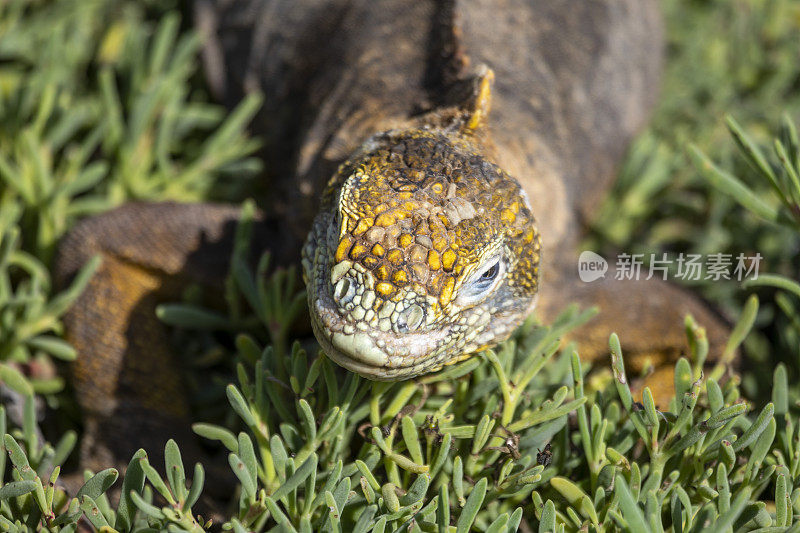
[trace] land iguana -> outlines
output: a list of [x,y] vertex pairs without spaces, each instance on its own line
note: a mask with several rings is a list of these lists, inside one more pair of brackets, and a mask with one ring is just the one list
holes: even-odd
[[[657,368],[649,380],[662,398],[671,385],[671,364],[685,348],[683,317],[689,312],[707,328],[713,355],[725,337],[726,325],[696,297],[666,282],[605,279],[583,284],[577,277],[577,252],[582,228],[608,189],[629,141],[644,123],[657,96],[662,53],[662,29],[655,0],[385,0],[195,0],[195,23],[207,42],[202,55],[208,84],[218,99],[232,106],[251,90],[264,92],[265,104],[252,129],[263,138],[268,190],[254,248],[271,250],[280,264],[298,262],[302,251],[312,325],[323,349],[336,363],[374,379],[403,380],[469,356],[506,338],[538,302],[537,313],[547,323],[570,302],[600,307],[600,315],[572,335],[584,360],[606,356],[608,334],[617,331],[633,374],[650,362]],[[137,203],[80,222],[61,243],[57,270],[66,281],[94,254],[102,254],[103,264],[65,320],[68,336],[80,355],[74,366],[74,386],[87,420],[82,455],[88,465],[121,464],[140,446],[157,452],[165,438],[186,430],[189,410],[180,367],[154,311],[158,303],[176,299],[188,282],[218,287],[226,273],[239,208],[215,204]]]

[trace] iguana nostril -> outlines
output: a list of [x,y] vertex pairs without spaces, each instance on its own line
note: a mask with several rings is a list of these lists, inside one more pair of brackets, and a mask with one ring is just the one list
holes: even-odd
[[341,305],[348,303],[353,300],[356,291],[355,286],[355,280],[348,276],[345,276],[338,281],[334,286],[333,297],[335,301]]
[[414,304],[403,311],[398,318],[398,329],[402,332],[417,330],[422,323],[425,316],[425,312],[421,306]]

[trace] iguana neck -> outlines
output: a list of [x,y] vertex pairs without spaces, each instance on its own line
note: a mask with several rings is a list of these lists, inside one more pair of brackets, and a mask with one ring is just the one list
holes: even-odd
[[559,249],[570,249],[577,239],[579,222],[589,215],[608,186],[626,143],[646,118],[658,81],[660,29],[650,2],[567,2],[563,0],[509,0],[499,5],[492,0],[458,1],[281,0],[277,1],[250,0],[222,6],[223,38],[241,37],[241,26],[261,21],[241,46],[247,53],[228,55],[228,59],[243,56],[243,64],[225,64],[229,77],[221,90],[232,100],[244,87],[256,86],[265,92],[265,110],[254,126],[265,136],[266,156],[273,201],[267,208],[291,216],[298,239],[302,239],[318,207],[318,193],[339,164],[373,133],[408,124],[409,119],[448,105],[455,85],[485,63],[496,72],[492,112],[487,124],[496,149],[493,159],[522,183],[530,198],[546,243],[559,242]]
[[[433,117],[463,103],[462,85],[467,85],[480,64],[464,51],[454,2],[420,2],[409,3],[364,3],[353,6],[342,22],[342,27],[358,26],[358,30],[343,32],[358,37],[343,44],[341,59],[322,66],[314,83],[319,100],[315,104],[316,114],[304,132],[296,161],[299,201],[308,215],[314,215],[318,206],[317,199],[320,188],[335,171],[338,165],[372,135],[378,132],[412,125],[427,126],[425,116]],[[533,113],[517,114],[521,105],[517,97],[510,93],[495,103],[489,122],[492,132],[494,150],[486,150],[487,157],[516,177],[536,177],[525,181],[531,197],[546,199],[540,202],[533,199],[538,218],[544,221],[548,238],[560,240],[572,232],[567,228],[567,199],[558,158],[549,145],[543,141]],[[504,135],[505,131],[517,131],[518,135]],[[496,28],[500,21],[487,20]],[[492,67],[491,53],[485,57]],[[494,113],[504,120],[495,122]]]

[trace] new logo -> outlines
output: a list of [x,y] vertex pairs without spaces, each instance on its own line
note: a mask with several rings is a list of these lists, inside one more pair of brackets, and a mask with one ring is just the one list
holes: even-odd
[[578,274],[581,281],[588,283],[604,277],[608,269],[608,263],[603,257],[592,251],[587,250],[580,253],[578,264]]

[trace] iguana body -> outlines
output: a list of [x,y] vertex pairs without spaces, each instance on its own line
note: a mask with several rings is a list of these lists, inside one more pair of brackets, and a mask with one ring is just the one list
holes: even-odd
[[[601,317],[576,333],[584,359],[605,355],[609,332],[618,331],[627,354],[640,369],[646,359],[661,365],[683,350],[682,317],[689,311],[708,328],[713,347],[725,328],[699,301],[665,283],[650,281],[580,283],[575,275],[580,223],[600,201],[630,138],[643,123],[656,96],[662,36],[654,2],[641,0],[441,1],[254,0],[243,2],[197,0],[196,23],[209,39],[204,54],[210,86],[224,102],[235,103],[247,89],[263,90],[267,104],[253,128],[264,137],[269,191],[259,237],[284,262],[296,262],[315,215],[319,217],[304,252],[313,321],[323,346],[334,359],[373,378],[395,379],[428,371],[503,339],[528,311],[538,292],[540,316],[549,321],[569,302],[601,306]],[[95,252],[104,255],[104,264],[65,322],[80,355],[75,367],[75,387],[90,429],[84,450],[101,461],[127,459],[136,447],[175,432],[188,414],[178,366],[170,355],[166,334],[153,315],[155,303],[176,298],[187,280],[212,285],[223,279],[236,217],[233,207],[138,203],[81,223],[62,244],[58,270],[66,279]],[[465,288],[490,269],[496,256],[504,258],[501,282],[475,300]],[[378,224],[379,204],[398,216]],[[423,211],[436,217],[423,226],[399,221],[421,222]],[[403,354],[402,339],[415,339]],[[384,228],[384,235],[368,234],[373,227]],[[655,382],[669,387],[666,373]],[[352,338],[334,340],[333,331]],[[351,275],[347,288],[338,282]]]

